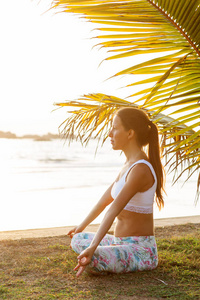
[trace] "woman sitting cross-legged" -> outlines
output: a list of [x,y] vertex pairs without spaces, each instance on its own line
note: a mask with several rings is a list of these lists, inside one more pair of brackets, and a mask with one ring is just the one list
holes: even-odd
[[[115,182],[111,184],[99,201],[81,224],[68,232],[68,235],[72,238],[71,243],[72,249],[78,254],[78,263],[74,270],[78,270],[77,277],[85,270],[92,273],[106,274],[104,272],[121,273],[147,270],[151,270],[157,267],[158,261],[157,247],[154,235],[153,214],[153,204],[155,199],[160,210],[163,206],[163,170],[160,158],[160,151],[157,126],[152,123],[144,112],[138,109],[132,108],[124,108],[117,111],[113,119],[112,129],[109,134],[112,146],[114,150],[122,150],[126,157],[126,161]],[[90,233],[82,232],[110,203],[110,206],[105,215],[96,233]],[[114,235],[106,234],[117,217]],[[148,157],[143,150],[143,147],[148,145]]]

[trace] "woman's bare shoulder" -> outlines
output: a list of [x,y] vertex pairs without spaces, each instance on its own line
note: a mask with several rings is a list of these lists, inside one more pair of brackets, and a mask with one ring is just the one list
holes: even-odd
[[127,177],[127,181],[136,182],[139,184],[140,188],[140,189],[144,190],[142,189],[147,186],[151,186],[154,182],[154,178],[152,173],[148,165],[144,163],[138,163],[131,169]]

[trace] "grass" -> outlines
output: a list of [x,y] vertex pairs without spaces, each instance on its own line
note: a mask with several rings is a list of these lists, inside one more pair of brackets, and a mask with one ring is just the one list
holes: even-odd
[[183,225],[159,228],[156,229],[156,233],[159,255],[159,264],[158,268],[152,271],[148,271],[118,275],[112,274],[105,276],[97,276],[85,274],[77,280],[73,269],[76,263],[76,255],[69,247],[70,239],[65,236],[33,239],[9,240],[0,241],[0,299],[43,299],[47,300],[54,299],[122,299],[120,300],[133,299],[200,299],[200,224],[189,224]]

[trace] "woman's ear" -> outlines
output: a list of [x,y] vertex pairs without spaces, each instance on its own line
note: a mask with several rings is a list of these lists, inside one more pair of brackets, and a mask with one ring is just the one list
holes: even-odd
[[130,139],[134,137],[135,133],[136,132],[132,129],[130,129],[128,135],[128,139]]

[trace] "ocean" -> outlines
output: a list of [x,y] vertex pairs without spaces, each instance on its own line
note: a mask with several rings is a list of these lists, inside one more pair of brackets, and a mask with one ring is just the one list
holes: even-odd
[[[1,187],[0,192],[1,206],[0,231],[18,230],[55,227],[73,225],[79,224],[99,199],[106,189],[115,179],[126,158],[118,151],[113,151],[109,141],[104,144],[103,147],[99,146],[96,153],[97,141],[91,140],[87,147],[83,147],[80,142],[73,142],[69,146],[67,141],[57,139],[50,141],[35,141],[31,139],[0,139],[0,169]],[[200,200],[195,207],[194,203],[196,191],[196,179],[194,175],[188,182],[183,185],[183,180],[172,186],[172,180],[173,174],[167,175],[165,205],[164,209],[159,212],[156,206],[154,208],[154,219],[162,218],[200,215]],[[103,213],[92,223],[98,223],[103,219]]]

